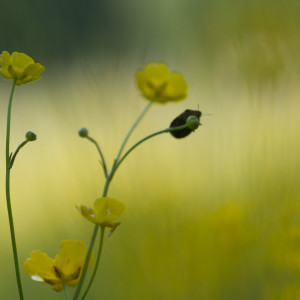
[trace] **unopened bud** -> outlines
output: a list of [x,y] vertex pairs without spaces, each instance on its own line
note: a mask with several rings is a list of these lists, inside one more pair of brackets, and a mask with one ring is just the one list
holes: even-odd
[[188,117],[186,121],[186,123],[189,129],[194,130],[198,128],[200,124],[199,119],[194,115],[192,115]]
[[28,141],[35,141],[37,138],[36,134],[31,131],[28,131],[25,136]]
[[79,136],[84,138],[85,137],[89,136],[88,135],[88,130],[85,128],[81,128],[78,132]]

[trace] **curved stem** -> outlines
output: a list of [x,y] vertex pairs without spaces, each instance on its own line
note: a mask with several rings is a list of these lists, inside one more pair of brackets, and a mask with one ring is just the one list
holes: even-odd
[[75,293],[73,297],[73,300],[76,300],[78,297],[82,287],[85,277],[87,271],[88,265],[92,251],[95,241],[99,227],[98,225],[95,225],[92,235],[91,239],[87,253],[83,269],[81,277],[77,287]]
[[105,230],[105,226],[103,224],[101,227],[100,235],[100,239],[98,253],[94,269],[92,276],[88,285],[85,292],[84,293],[81,299],[82,300],[84,300],[93,282],[97,272],[100,260],[103,247],[104,234]]
[[[153,103],[154,102],[150,102],[145,108],[129,130],[124,140],[114,161],[114,163],[111,170],[107,176],[106,175],[106,180],[102,196],[103,197],[107,196],[109,186],[116,169],[117,163],[128,140],[131,134],[143,117],[149,109]],[[79,299],[78,298],[79,294],[82,288],[82,287],[85,277],[88,265],[92,251],[95,241],[99,226],[95,225],[90,243],[85,261],[81,277],[73,298],[73,300]]]
[[182,125],[177,127],[167,128],[163,130],[156,132],[147,136],[140,140],[131,147],[119,160],[116,164],[112,176],[120,165],[129,154],[130,153],[138,146],[147,140],[153,137],[167,132],[176,131],[184,129],[188,127],[186,124]]
[[13,155],[10,161],[9,166],[10,170],[12,168],[16,157],[21,148],[25,146],[29,141],[27,139],[21,143],[16,150]]
[[20,275],[18,258],[16,240],[14,227],[12,211],[10,195],[10,152],[9,148],[10,138],[11,111],[12,106],[12,102],[14,91],[16,85],[16,81],[14,79],[9,99],[8,109],[7,116],[7,121],[6,144],[6,197],[7,207],[9,222],[10,231],[13,254],[14,259],[15,271],[17,282],[18,287],[19,297],[22,300],[24,299]]
[[86,137],[86,138],[93,143],[96,147],[101,158],[101,164],[103,168],[105,176],[106,179],[108,175],[107,173],[107,169],[105,161],[104,156],[99,145],[94,139],[89,136]]
[[119,159],[126,144],[131,134],[143,117],[149,109],[154,102],[150,101],[148,105],[145,108],[137,119],[132,126],[128,132],[122,144],[116,157],[115,161],[116,163]]

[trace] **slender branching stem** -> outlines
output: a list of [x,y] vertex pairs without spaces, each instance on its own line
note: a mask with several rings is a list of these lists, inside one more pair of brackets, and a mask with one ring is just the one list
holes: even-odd
[[104,156],[99,145],[94,139],[89,136],[86,136],[87,139],[93,143],[96,147],[101,159],[100,161],[103,168],[104,173],[105,177],[106,179],[108,175],[107,170],[106,163],[104,157]]
[[[121,155],[126,143],[130,136],[133,131],[146,113],[152,105],[151,101],[145,108],[134,123],[130,129],[125,137],[125,138],[121,145],[118,153],[114,161],[114,163],[110,172],[106,174],[106,180],[102,196],[103,197],[107,196],[108,190],[112,177],[114,173],[114,169],[118,160]],[[73,299],[74,300],[78,299],[79,294],[82,288],[82,287],[85,277],[87,271],[88,265],[95,241],[99,227],[97,224],[95,224],[90,243],[88,249],[81,277],[75,292]],[[97,144],[95,144],[97,148],[101,158],[104,162],[103,156],[101,150],[99,152],[100,146],[98,150]],[[94,140],[88,139],[94,143]]]
[[12,86],[10,95],[9,100],[7,116],[7,121],[6,144],[6,197],[7,207],[9,222],[10,231],[13,254],[14,259],[15,271],[17,281],[19,296],[20,300],[24,299],[21,281],[19,266],[17,249],[15,233],[14,226],[12,210],[11,204],[10,193],[10,183],[11,157],[9,146],[10,146],[10,131],[11,117],[12,101],[15,88],[16,84],[16,80],[14,80]]
[[151,100],[148,104],[136,120],[133,124],[132,126],[125,137],[117,155],[115,161],[116,162],[118,161],[127,142],[130,136],[139,123],[146,113],[149,110],[153,103]]
[[81,299],[82,300],[84,300],[93,282],[97,272],[99,265],[100,260],[103,247],[104,236],[105,230],[105,225],[101,225],[100,238],[99,247],[97,256],[95,265],[92,276],[91,277],[90,281]]
[[87,254],[82,272],[82,274],[79,282],[76,289],[73,299],[74,300],[78,299],[78,297],[82,288],[85,277],[90,259],[92,251],[96,238],[99,227],[98,225],[95,225],[94,228],[92,235],[87,253]]
[[21,143],[16,150],[12,156],[12,157],[9,164],[9,169],[11,169],[12,168],[16,157],[21,148],[25,146],[25,145],[30,141],[26,139],[26,140]]
[[138,146],[147,140],[151,138],[161,134],[164,133],[181,130],[186,128],[188,127],[185,123],[184,125],[176,127],[168,128],[165,129],[151,134],[143,138],[133,145],[119,160],[115,165],[114,172],[115,172],[120,165],[129,154],[130,153]]

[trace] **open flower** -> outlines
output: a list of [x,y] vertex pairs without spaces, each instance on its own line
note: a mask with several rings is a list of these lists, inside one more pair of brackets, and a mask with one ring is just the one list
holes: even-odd
[[151,63],[146,66],[144,70],[139,70],[136,75],[137,84],[143,96],[151,101],[155,102],[164,103],[171,101],[177,101],[181,100],[185,98],[187,94],[187,89],[188,87],[182,75],[176,72],[170,73],[167,65],[160,63]]
[[79,207],[77,207],[82,216],[94,223],[98,225],[102,225],[113,228],[116,226],[116,222],[125,211],[125,205],[119,201],[115,199],[107,197],[103,197],[95,200],[94,205],[94,209],[82,205]]
[[16,85],[20,85],[35,81],[41,78],[40,74],[45,70],[45,67],[38,63],[35,63],[32,58],[23,53],[13,52],[11,56],[7,51],[3,51],[0,57],[0,63],[2,76],[6,79],[12,80],[16,80]]
[[[46,253],[43,253],[39,250],[32,251],[29,258],[24,261],[24,270],[30,275],[33,280],[50,284],[55,291],[60,291],[63,289],[63,285],[74,286],[79,282],[81,275],[87,252],[87,246],[81,241],[65,240],[61,242],[61,249],[54,259],[50,258]],[[94,259],[93,252],[89,262],[88,269],[92,266]]]

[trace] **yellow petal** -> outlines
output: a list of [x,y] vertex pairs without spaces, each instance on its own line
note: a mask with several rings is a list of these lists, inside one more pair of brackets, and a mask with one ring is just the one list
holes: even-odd
[[26,76],[31,75],[29,76],[35,77],[41,73],[45,70],[45,67],[38,63],[34,63],[29,65],[25,68],[24,73]]
[[185,98],[187,94],[187,89],[188,87],[182,75],[178,73],[174,72],[175,73],[172,73],[170,77],[167,85],[165,89],[164,88],[163,97],[165,98],[173,101],[177,101],[181,100]]
[[[54,260],[55,262],[55,266],[63,273],[64,279],[68,285],[76,285],[80,278],[82,271],[87,252],[87,246],[81,241],[65,240],[61,242],[61,250]],[[90,259],[89,267],[92,265],[94,258],[93,253]]]
[[79,206],[81,207],[77,207],[77,208],[83,217],[84,217],[90,221],[94,223],[97,223],[96,216],[96,215],[95,211],[91,208],[87,207],[83,205]]
[[112,226],[114,222],[118,220],[125,210],[125,205],[119,201],[115,199],[107,197],[101,197],[103,198],[98,198],[94,203],[94,204],[96,215],[97,222],[100,224],[104,224]]
[[139,89],[142,93],[144,97],[150,100],[153,100],[155,97],[156,92],[148,83],[147,78],[145,74],[144,70],[141,70],[136,73],[136,77],[137,83]]
[[34,63],[34,60],[26,54],[17,52],[13,52],[12,55],[11,60],[12,58],[12,63],[11,63],[13,70],[18,76],[22,75],[23,72],[27,66]]
[[3,51],[0,57],[0,63],[2,76],[6,79],[14,79],[8,70],[9,65],[10,67],[11,62],[11,58],[10,54],[6,51]]
[[30,258],[26,259],[24,263],[24,268],[27,273],[31,276],[35,276],[36,275],[38,276],[44,281],[52,280],[54,282],[58,280],[58,279],[53,270],[54,260],[47,255],[47,254],[43,253],[39,250],[36,250],[32,252],[31,251]]
[[169,71],[168,67],[164,64],[160,63],[151,63],[146,66],[145,71],[144,69],[146,79],[149,85],[153,87],[155,90],[159,89],[165,84],[169,77]]
[[146,66],[144,70],[138,71],[136,75],[137,84],[139,89],[142,93],[144,97],[152,101],[161,103],[165,103],[171,101],[177,101],[181,100],[185,98],[187,93],[187,85],[184,79],[180,74],[175,72],[170,74],[168,67],[164,64],[160,63],[151,63]]
[[27,76],[23,78],[21,78],[16,80],[16,85],[19,85],[17,86],[31,82],[33,82],[38,80],[43,76]]

